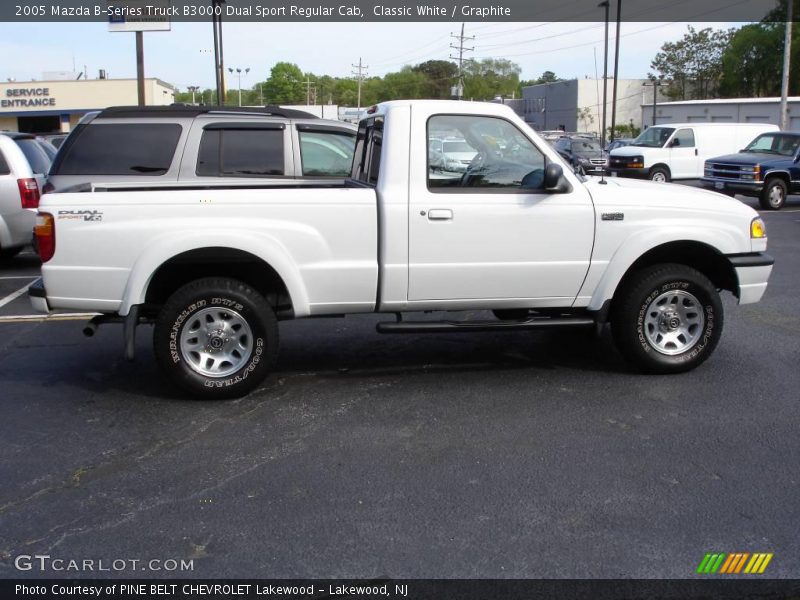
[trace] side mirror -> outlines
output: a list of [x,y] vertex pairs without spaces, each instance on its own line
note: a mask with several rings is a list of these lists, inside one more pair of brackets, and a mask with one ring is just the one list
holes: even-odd
[[676,139],[673,139],[670,145],[672,147],[680,146],[680,141],[677,137]]
[[555,193],[565,193],[571,191],[571,186],[564,176],[563,170],[560,164],[550,163],[545,167],[544,178],[544,187],[547,191]]

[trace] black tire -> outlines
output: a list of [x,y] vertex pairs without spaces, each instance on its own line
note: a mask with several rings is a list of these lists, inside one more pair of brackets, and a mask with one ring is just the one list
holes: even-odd
[[14,247],[12,248],[8,248],[0,249],[0,261],[5,261],[13,259],[16,256],[22,251],[23,247]]
[[277,321],[274,311],[261,294],[240,281],[224,278],[207,278],[194,281],[182,287],[169,298],[160,311],[156,321],[153,340],[157,362],[169,380],[197,399],[220,399],[241,397],[254,389],[272,369],[277,359],[279,338]]
[[704,275],[695,269],[680,264],[662,264],[645,268],[631,275],[614,297],[611,316],[611,328],[616,345],[625,358],[645,372],[662,374],[688,371],[698,366],[712,354],[721,336],[723,325],[723,309],[720,297],[713,283]]
[[668,183],[671,181],[671,173],[667,167],[660,166],[656,166],[651,168],[648,175],[648,179],[655,182]]
[[784,181],[778,177],[773,177],[767,179],[762,190],[759,200],[760,206],[766,210],[780,210],[785,204],[786,198],[788,191],[788,187]]

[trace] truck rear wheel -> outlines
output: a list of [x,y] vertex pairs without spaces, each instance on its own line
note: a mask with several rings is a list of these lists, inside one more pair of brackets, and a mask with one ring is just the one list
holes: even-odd
[[761,207],[768,210],[780,210],[784,205],[788,191],[788,187],[784,181],[777,177],[768,178],[765,183],[759,199]]
[[224,278],[207,278],[194,281],[182,287],[169,298],[160,311],[154,328],[154,349],[159,366],[171,381],[194,397],[200,399],[219,399],[240,397],[253,390],[264,378],[275,364],[278,348],[278,326],[274,311],[261,294],[240,281]]
[[723,323],[723,310],[721,300],[713,283],[699,271],[680,264],[663,264],[645,268],[634,274],[615,295],[611,318],[612,333],[618,348],[627,359],[645,372],[656,373],[674,373],[688,371],[698,366],[710,356],[720,339]]

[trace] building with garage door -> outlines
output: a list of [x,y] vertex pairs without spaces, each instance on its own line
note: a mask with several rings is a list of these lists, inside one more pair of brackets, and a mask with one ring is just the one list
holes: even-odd
[[[136,105],[138,101],[137,79],[80,79],[70,78],[33,81],[8,81],[0,83],[0,130],[35,133],[68,132],[74,127],[82,116],[88,112],[118,105]],[[176,90],[174,86],[155,78],[145,79],[145,101],[147,105],[167,105],[173,103]]]
[[[728,123],[767,123],[781,125],[780,110],[781,99],[776,97],[767,98],[746,98],[681,101],[661,103],[656,104],[656,124],[701,122]],[[790,97],[788,104],[791,131],[800,131],[800,97]],[[653,104],[643,104],[641,108],[642,112],[642,121],[647,125],[653,124]]]

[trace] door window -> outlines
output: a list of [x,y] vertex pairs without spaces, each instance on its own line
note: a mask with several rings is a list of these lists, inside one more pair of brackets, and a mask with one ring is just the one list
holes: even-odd
[[[433,192],[465,192],[530,191],[543,190],[545,157],[512,123],[500,118],[469,115],[440,115],[431,117],[428,122],[428,188]],[[433,142],[436,138],[442,140],[441,152],[437,152]]]
[[284,130],[276,128],[256,128],[232,127],[228,129],[220,127],[206,127],[201,140],[196,171],[198,176],[225,177],[283,176],[284,172]]
[[672,142],[673,147],[688,148],[693,148],[695,145],[695,137],[692,129],[680,129],[675,135]]

